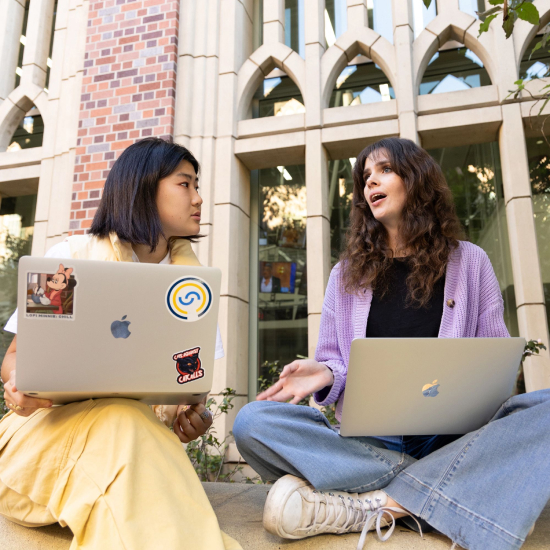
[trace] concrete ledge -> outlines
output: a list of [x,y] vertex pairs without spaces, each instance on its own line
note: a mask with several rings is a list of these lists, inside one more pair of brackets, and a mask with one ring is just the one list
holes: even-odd
[[[354,534],[340,536],[326,535],[298,541],[282,540],[264,531],[262,524],[263,506],[270,486],[256,485],[216,483],[206,483],[205,489],[218,517],[222,529],[240,542],[244,550],[280,550],[284,548],[304,550],[355,550],[360,535]],[[71,532],[56,525],[38,528],[27,528],[12,523],[0,516],[0,547],[4,550],[65,550],[69,548],[72,536]],[[450,550],[450,540],[441,535],[427,534],[423,540],[415,533],[404,529],[398,528],[393,536],[385,543],[380,542],[370,533],[365,550]],[[550,533],[550,502],[537,522],[535,531],[522,548],[524,550],[545,550],[549,549]]]

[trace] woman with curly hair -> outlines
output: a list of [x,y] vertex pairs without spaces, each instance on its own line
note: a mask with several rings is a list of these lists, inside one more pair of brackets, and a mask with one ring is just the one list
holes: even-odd
[[[465,241],[450,190],[438,165],[423,149],[406,139],[386,138],[366,148],[358,157],[353,171],[354,187],[350,226],[341,260],[332,270],[325,296],[315,359],[296,360],[284,368],[278,382],[241,410],[233,427],[237,445],[245,460],[265,479],[277,481],[269,493],[264,513],[264,527],[282,538],[298,539],[324,533],[362,532],[358,548],[362,548],[367,531],[376,529],[382,541],[392,535],[396,519],[415,530],[438,530],[466,549],[503,550],[520,547],[550,497],[550,462],[546,457],[550,441],[550,389],[516,396],[506,401],[488,425],[465,436],[439,436],[341,437],[318,409],[294,405],[311,393],[321,407],[337,402],[336,417],[341,417],[351,343],[354,338],[385,337],[468,338],[509,336],[503,320],[503,297],[489,259],[482,249]],[[373,410],[372,415],[392,415],[392,410]],[[383,537],[379,527],[390,526],[389,530]]]

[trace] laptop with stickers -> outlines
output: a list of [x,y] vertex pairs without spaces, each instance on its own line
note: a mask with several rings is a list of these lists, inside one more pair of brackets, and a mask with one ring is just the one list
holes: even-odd
[[18,389],[28,395],[49,399],[58,404],[93,398],[122,397],[136,399],[149,404],[193,404],[198,402],[211,390],[215,353],[221,272],[216,268],[83,260],[24,257],[19,262],[18,289],[18,331],[16,383]]

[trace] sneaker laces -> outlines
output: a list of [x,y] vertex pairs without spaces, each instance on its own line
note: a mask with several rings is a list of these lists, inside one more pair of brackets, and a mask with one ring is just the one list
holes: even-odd
[[[337,495],[314,490],[314,515],[312,525],[307,527],[299,528],[296,531],[303,531],[306,536],[311,536],[326,529],[329,529],[337,534],[347,533],[351,530],[358,531],[365,525],[373,511],[366,508],[362,500],[353,498],[349,496],[345,498],[341,495]],[[325,515],[324,522],[320,520],[323,505],[325,510]]]
[[[390,538],[394,531],[396,523],[396,520],[392,512],[407,514],[414,519],[418,526],[421,538],[423,536],[421,527],[416,517],[403,509],[398,507],[379,507],[369,513],[364,526],[358,543],[357,550],[363,550],[363,549],[368,531],[375,526],[377,536],[381,542],[385,542]],[[390,517],[392,522],[386,534],[383,537],[381,530],[381,522],[385,514],[386,514]]]

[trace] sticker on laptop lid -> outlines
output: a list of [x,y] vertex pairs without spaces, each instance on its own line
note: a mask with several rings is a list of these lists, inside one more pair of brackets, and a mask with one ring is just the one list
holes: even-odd
[[169,311],[173,316],[180,320],[188,322],[194,322],[200,320],[210,311],[213,301],[213,297],[211,289],[207,282],[198,277],[188,276],[176,280],[170,287],[166,296],[166,304]]
[[179,375],[177,379],[178,384],[184,384],[204,377],[204,371],[201,360],[199,356],[201,347],[197,347],[179,352],[173,355],[173,359],[176,363],[176,369]]
[[77,282],[73,269],[60,264],[56,273],[27,273],[27,296],[25,312],[25,318],[36,318],[53,319],[74,320],[75,302],[75,297]]

